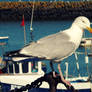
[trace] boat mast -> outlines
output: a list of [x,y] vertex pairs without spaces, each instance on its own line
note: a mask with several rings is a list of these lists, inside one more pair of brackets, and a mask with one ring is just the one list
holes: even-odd
[[[89,77],[89,71],[88,67],[89,59],[87,53],[87,48],[86,43],[84,43],[85,55],[85,60],[87,72],[87,73]],[[85,36],[84,34],[84,38],[87,38]]]
[[21,26],[23,26],[24,30],[24,46],[26,46],[26,33],[24,20],[24,15],[23,13],[23,17],[22,21]]
[[33,0],[32,13],[31,17],[30,30],[31,31],[30,33],[31,39],[31,43],[34,39],[33,38],[33,20],[34,10],[34,6],[35,0]]
[[25,25],[24,26],[24,44],[26,47],[26,36]]

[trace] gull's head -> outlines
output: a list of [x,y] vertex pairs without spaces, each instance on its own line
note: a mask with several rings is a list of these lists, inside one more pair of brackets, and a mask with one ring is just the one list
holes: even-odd
[[91,24],[88,18],[83,16],[80,16],[75,19],[73,24],[78,26],[80,29],[84,30],[85,29],[89,31],[91,34],[92,32],[92,27],[91,29],[90,24]]

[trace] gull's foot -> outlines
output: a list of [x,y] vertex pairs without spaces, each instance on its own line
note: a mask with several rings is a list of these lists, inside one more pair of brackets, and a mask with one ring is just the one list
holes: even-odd
[[72,86],[70,82],[65,80],[63,80],[64,83],[70,87]]

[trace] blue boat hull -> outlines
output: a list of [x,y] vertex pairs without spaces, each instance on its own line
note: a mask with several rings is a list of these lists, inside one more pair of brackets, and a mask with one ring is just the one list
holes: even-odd
[[0,39],[0,43],[7,43],[8,41],[8,39]]
[[[49,89],[41,88],[36,88],[32,90],[27,91],[30,92],[49,92]],[[78,90],[78,92],[91,92],[91,90],[89,89],[80,89],[82,90]],[[72,92],[69,90],[58,90],[55,92]]]

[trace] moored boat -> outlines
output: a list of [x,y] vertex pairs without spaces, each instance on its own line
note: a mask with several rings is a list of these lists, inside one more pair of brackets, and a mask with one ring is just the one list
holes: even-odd
[[8,36],[4,36],[0,37],[0,43],[7,43],[9,38]]
[[92,46],[92,38],[82,38],[82,40],[80,46],[83,47],[88,47]]
[[[10,56],[10,58],[6,56],[5,58],[7,62],[8,66],[7,67],[7,73],[5,74],[1,74],[0,77],[0,82],[2,86],[1,85],[2,90],[6,90],[7,90],[6,84],[8,86],[8,90],[12,90],[12,89],[19,88],[28,84],[30,84],[39,78],[43,76],[44,76],[45,72],[44,70],[46,70],[46,66],[43,67],[42,65],[43,65],[41,61],[38,60],[40,59],[35,58],[33,59],[28,57],[27,59],[27,57],[24,59],[17,61],[11,61],[13,57]],[[65,78],[69,81],[70,81],[74,88],[80,92],[91,92],[91,83],[92,82],[88,81],[89,80],[89,76],[87,77],[80,77],[82,76],[74,77],[69,77],[68,72],[68,63],[66,63],[66,68],[65,73],[66,71]],[[41,88],[34,88],[32,89],[36,91],[34,92],[39,92],[44,91],[48,92],[49,88],[49,86],[47,82],[43,82],[41,86],[39,87]],[[71,92],[63,85],[65,84],[59,83],[57,86],[57,90],[63,92],[61,91],[66,92]],[[29,92],[30,92],[30,90],[26,91]],[[18,58],[20,58],[19,56]],[[7,91],[3,91],[5,92]]]

